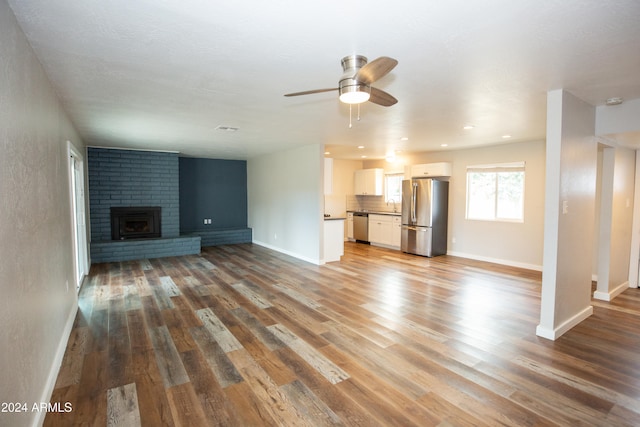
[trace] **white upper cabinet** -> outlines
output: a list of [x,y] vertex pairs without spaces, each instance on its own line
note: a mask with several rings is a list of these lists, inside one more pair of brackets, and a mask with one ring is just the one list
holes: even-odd
[[450,177],[452,172],[452,164],[449,162],[440,162],[438,163],[433,163],[416,165],[412,165],[410,170],[412,178],[425,177]]
[[377,168],[373,169],[364,169],[355,171],[354,184],[354,195],[365,195],[380,196],[384,194],[383,184],[384,178],[384,170],[381,168]]

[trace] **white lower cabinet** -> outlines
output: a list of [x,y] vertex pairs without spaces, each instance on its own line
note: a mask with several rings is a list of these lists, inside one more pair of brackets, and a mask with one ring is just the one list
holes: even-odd
[[391,243],[391,246],[398,247],[402,246],[401,245],[401,217],[399,216],[393,216],[392,219]]
[[333,220],[324,220],[324,261],[329,262],[340,261],[340,257],[344,254],[344,219],[337,219]]
[[386,246],[400,247],[400,216],[369,214],[369,243]]
[[350,240],[354,240],[354,232],[353,213],[348,211],[347,216],[347,238]]

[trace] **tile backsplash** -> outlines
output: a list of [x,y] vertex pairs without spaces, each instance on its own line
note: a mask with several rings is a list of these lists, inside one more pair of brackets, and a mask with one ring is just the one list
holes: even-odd
[[395,204],[391,202],[387,203],[384,199],[384,196],[371,196],[349,195],[346,198],[347,211],[356,211],[363,210],[371,212],[394,212],[394,207],[396,212],[401,212],[401,201],[397,201]]

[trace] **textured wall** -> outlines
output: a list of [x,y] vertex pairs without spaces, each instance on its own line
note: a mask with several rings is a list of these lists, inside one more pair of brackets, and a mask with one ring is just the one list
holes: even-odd
[[[5,0],[0,0],[0,129],[0,239],[0,292],[0,322],[2,329],[0,336],[0,402],[25,402],[30,405],[48,398],[57,374],[60,351],[64,351],[69,327],[77,306],[72,257],[71,222],[66,140],[70,140],[79,150],[83,147],[55,94],[47,78]],[[37,419],[38,413],[0,413],[0,425],[29,425]]]
[[177,153],[88,148],[89,189],[92,241],[111,241],[110,207],[126,206],[158,206],[162,208],[161,217],[162,237],[179,237],[179,165]]

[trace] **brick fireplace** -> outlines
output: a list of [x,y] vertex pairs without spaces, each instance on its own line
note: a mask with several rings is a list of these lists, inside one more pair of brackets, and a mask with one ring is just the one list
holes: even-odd
[[[177,153],[95,148],[88,148],[88,166],[91,233],[91,254],[92,262],[120,261],[200,253],[200,237],[188,236],[180,236],[179,203],[179,161]],[[123,224],[118,223],[113,230],[112,211],[129,215]],[[157,216],[149,212],[149,208],[157,209]]]

